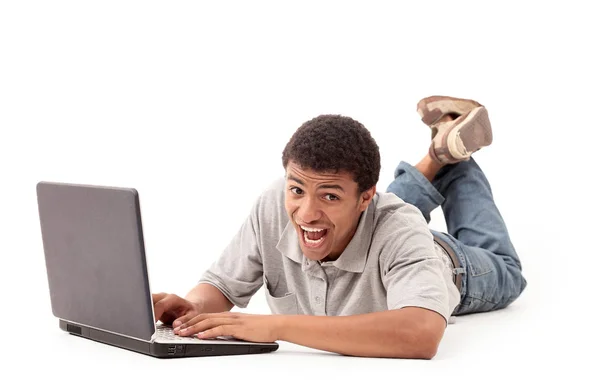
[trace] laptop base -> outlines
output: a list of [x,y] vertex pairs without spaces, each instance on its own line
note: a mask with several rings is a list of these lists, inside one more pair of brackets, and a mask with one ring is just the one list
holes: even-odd
[[81,325],[74,324],[63,320],[59,320],[59,328],[72,335],[85,338],[91,340],[158,358],[173,358],[190,357],[257,354],[273,352],[279,348],[278,344],[253,344],[249,345],[229,344],[182,344],[175,342],[167,344],[165,343],[153,343],[126,337]]

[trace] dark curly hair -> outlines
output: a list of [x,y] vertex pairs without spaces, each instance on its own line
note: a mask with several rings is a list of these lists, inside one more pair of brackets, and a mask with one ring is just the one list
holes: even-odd
[[346,171],[353,175],[354,181],[358,183],[359,192],[363,192],[375,185],[378,181],[380,172],[380,155],[378,146],[368,130],[359,122],[351,118],[339,115],[320,115],[302,124],[293,135],[287,144],[282,155],[283,168],[287,168],[288,162],[292,161],[302,167],[311,169],[317,172],[333,172]]

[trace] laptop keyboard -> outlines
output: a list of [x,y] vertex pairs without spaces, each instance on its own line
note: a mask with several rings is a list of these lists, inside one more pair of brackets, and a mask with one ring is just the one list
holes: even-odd
[[174,334],[174,333],[172,328],[167,326],[162,326],[164,325],[158,326],[157,324],[157,332],[156,336],[162,339],[164,339],[172,341],[180,341],[185,342],[198,341],[197,337],[191,336],[184,337]]
[[252,342],[243,341],[229,336],[219,336],[214,338],[204,339],[200,339],[194,336],[183,337],[178,335],[174,334],[173,329],[169,326],[161,324],[156,324],[156,339],[163,343],[168,343],[172,341],[176,341],[180,343],[204,344],[217,343],[227,343],[248,344],[252,344]]

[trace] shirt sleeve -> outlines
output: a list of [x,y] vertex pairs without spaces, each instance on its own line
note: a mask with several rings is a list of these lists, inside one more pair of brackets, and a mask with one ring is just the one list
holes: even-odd
[[[457,290],[448,273],[448,268],[442,257],[435,252],[433,237],[424,219],[418,210],[412,206],[408,205],[395,213],[391,214],[384,225],[387,231],[382,231],[383,235],[381,240],[382,247],[380,256],[382,281],[386,289],[388,310],[398,309],[410,306],[425,308],[439,313],[448,322],[452,312],[457,303]],[[452,292],[452,287],[456,292]]]
[[261,198],[254,205],[250,214],[220,256],[201,277],[198,283],[208,283],[220,290],[226,298],[239,308],[245,308],[254,294],[259,290],[263,283],[263,267],[259,239],[258,212]]

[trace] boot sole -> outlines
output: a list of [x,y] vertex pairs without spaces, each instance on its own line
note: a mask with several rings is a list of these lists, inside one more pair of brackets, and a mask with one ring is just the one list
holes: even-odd
[[483,107],[477,107],[461,122],[448,134],[447,143],[451,156],[457,159],[464,159],[481,148],[490,145],[493,140],[492,130],[487,110]]
[[481,104],[474,100],[444,96],[434,95],[420,100],[417,105],[417,110],[422,120],[426,125],[430,126],[435,123],[446,114],[451,113],[462,115],[468,113],[468,111],[481,106]]

